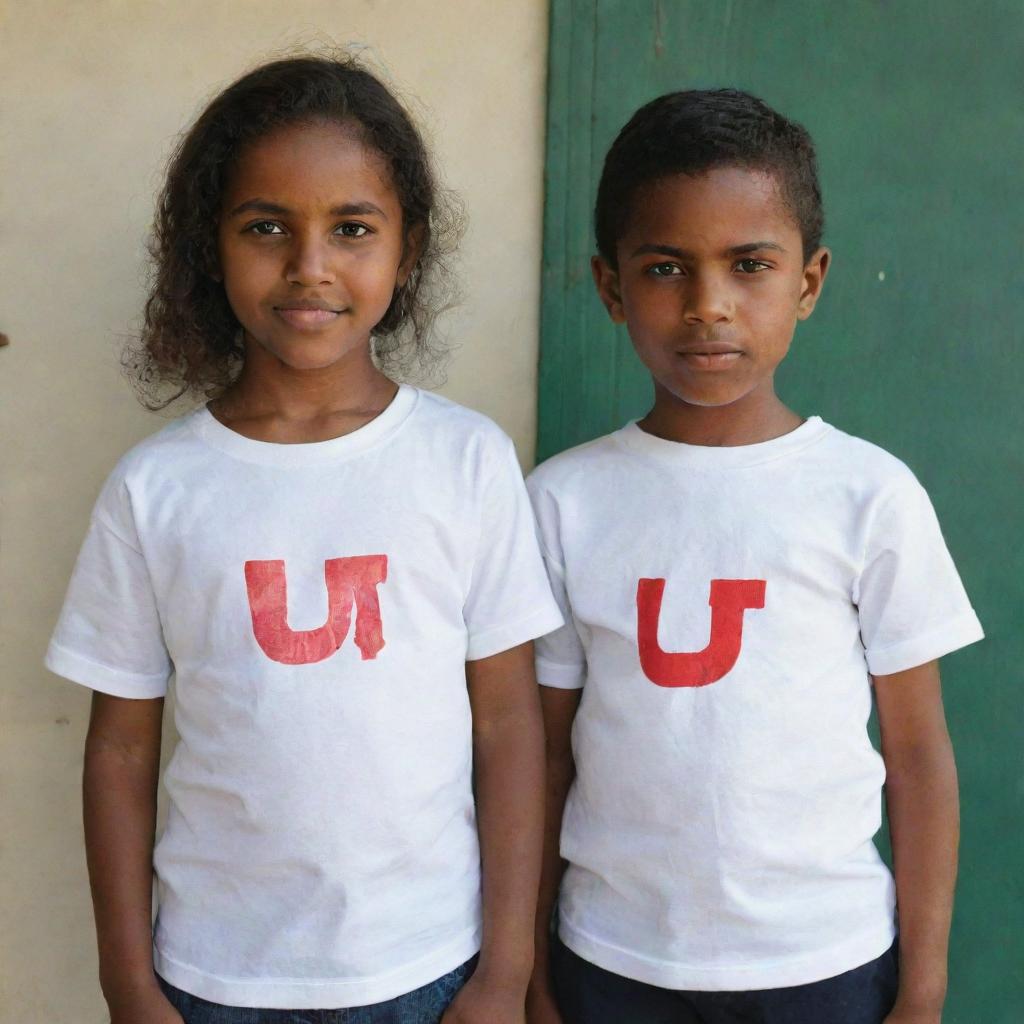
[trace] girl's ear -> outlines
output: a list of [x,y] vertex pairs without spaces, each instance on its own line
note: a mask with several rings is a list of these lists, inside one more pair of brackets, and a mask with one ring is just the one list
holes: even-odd
[[188,243],[188,250],[190,258],[198,263],[207,276],[218,282],[224,281],[220,266],[219,252],[216,243],[212,244],[208,240],[203,244],[197,245],[191,242]]
[[625,322],[625,316],[621,296],[618,271],[610,265],[602,255],[594,255],[591,261],[591,267],[594,280],[600,298],[614,323],[620,324]]
[[425,225],[419,224],[410,228],[406,233],[401,260],[398,268],[396,283],[398,287],[404,286],[422,253],[425,231]]

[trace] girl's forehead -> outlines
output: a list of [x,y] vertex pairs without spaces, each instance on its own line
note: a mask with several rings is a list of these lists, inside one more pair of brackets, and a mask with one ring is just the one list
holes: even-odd
[[[357,192],[379,200],[388,199],[395,204],[399,203],[391,182],[390,170],[381,154],[363,141],[353,127],[331,122],[318,122],[311,124],[298,124],[281,127],[247,144],[238,154],[227,177],[223,204],[228,207],[235,201],[246,201],[250,193],[272,193],[279,199],[288,196],[309,200],[319,196],[330,205]],[[244,192],[245,198],[237,199]]]

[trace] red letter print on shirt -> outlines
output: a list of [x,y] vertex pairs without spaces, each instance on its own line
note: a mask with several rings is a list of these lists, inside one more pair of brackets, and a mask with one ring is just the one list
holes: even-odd
[[281,560],[246,561],[244,569],[254,634],[263,652],[272,660],[290,665],[315,663],[326,659],[338,650],[348,634],[353,603],[356,611],[355,641],[363,660],[374,659],[384,645],[377,586],[387,579],[387,555],[369,555],[325,560],[324,569],[328,598],[328,615],[326,623],[317,629],[294,632],[287,623],[287,591],[285,562]]
[[712,580],[710,586],[711,625],[709,643],[703,650],[695,652],[665,652],[658,643],[658,627],[666,579],[640,579],[637,586],[638,643],[641,666],[646,676],[657,685],[665,687],[700,687],[716,682],[734,667],[741,649],[744,610],[764,608],[766,580]]

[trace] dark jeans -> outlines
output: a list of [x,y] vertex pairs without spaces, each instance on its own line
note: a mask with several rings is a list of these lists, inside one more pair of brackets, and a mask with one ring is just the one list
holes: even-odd
[[455,970],[420,988],[388,1001],[368,1006],[339,1009],[305,1010],[266,1009],[233,1007],[211,1002],[178,989],[162,979],[158,979],[165,994],[184,1019],[185,1024],[437,1024],[459,990],[472,973],[478,959],[474,957]]
[[556,994],[566,1024],[771,1024],[881,1024],[895,1002],[898,980],[897,943],[877,960],[829,979],[799,986],[755,991],[723,992],[672,991],[628,979],[591,964],[556,940],[551,954]]

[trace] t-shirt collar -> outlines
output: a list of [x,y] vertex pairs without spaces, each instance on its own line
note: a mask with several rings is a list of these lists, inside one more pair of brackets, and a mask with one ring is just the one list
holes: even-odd
[[612,436],[621,444],[632,451],[653,457],[674,467],[713,470],[748,467],[791,456],[822,439],[832,429],[818,417],[812,416],[795,429],[777,438],[754,444],[734,446],[701,446],[666,440],[645,432],[633,420]]
[[343,436],[319,442],[290,444],[261,441],[246,437],[219,422],[205,406],[191,414],[193,427],[201,438],[212,447],[243,461],[264,465],[290,468],[317,465],[343,460],[362,453],[379,444],[403,424],[416,406],[419,396],[418,389],[407,385],[400,385],[394,399],[380,414],[360,428]]

